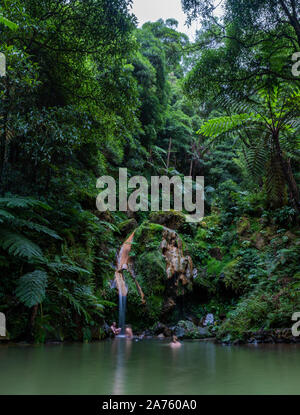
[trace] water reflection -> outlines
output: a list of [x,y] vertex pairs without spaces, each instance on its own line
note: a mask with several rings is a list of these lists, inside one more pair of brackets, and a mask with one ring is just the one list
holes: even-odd
[[112,358],[115,362],[114,374],[113,389],[113,394],[116,395],[125,394],[126,374],[127,361],[129,360],[132,347],[132,340],[127,338],[123,338],[117,337],[112,342],[111,352]]

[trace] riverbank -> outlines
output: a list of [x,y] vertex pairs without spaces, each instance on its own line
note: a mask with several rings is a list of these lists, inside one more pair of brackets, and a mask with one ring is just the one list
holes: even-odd
[[[214,334],[212,329],[201,327],[192,330],[184,329],[180,326],[175,326],[169,327],[159,323],[154,328],[139,332],[134,335],[133,341],[151,340],[170,341],[172,335],[174,334],[178,337],[180,341],[186,341],[190,340],[201,341],[208,341],[216,344],[231,345],[236,346],[250,344],[300,344],[300,337],[293,336],[290,328],[282,328],[265,330],[251,331],[245,332],[242,339],[236,339],[232,341],[228,340],[221,340]],[[0,345],[10,344],[11,345],[30,345],[34,344],[33,342],[23,341],[11,341],[7,338],[0,338]],[[53,339],[45,340],[45,344],[49,345],[72,344],[80,344],[83,342],[76,342],[69,340],[64,341]],[[94,343],[114,338],[107,332],[105,336],[100,341],[98,338],[94,338],[90,343]]]

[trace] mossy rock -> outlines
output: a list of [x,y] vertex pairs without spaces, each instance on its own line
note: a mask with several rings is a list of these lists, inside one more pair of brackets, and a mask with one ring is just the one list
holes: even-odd
[[162,239],[162,233],[165,228],[161,225],[157,224],[146,221],[141,224],[138,228],[135,233],[133,246],[132,251],[136,254],[140,254],[147,250],[159,249]]
[[119,232],[120,230],[121,235],[125,235],[129,234],[129,233],[134,231],[137,227],[138,226],[137,221],[133,218],[134,219],[129,219],[125,221],[120,223],[118,226]]
[[204,328],[196,326],[192,321],[186,320],[182,320],[177,323],[177,324],[174,331],[178,338],[183,339],[200,339],[204,338],[211,337],[208,328]]
[[151,213],[149,218],[150,222],[162,225],[170,229],[175,230],[183,230],[183,226],[186,222],[186,220],[185,215],[181,212],[179,212],[172,210],[168,211],[164,211],[154,212]]
[[259,250],[263,250],[267,244],[268,242],[265,236],[260,232],[255,232],[251,238],[251,240],[256,248]]
[[214,258],[219,261],[222,261],[223,257],[222,250],[222,248],[217,246],[218,247],[214,247],[209,250],[209,253],[212,258]]
[[297,239],[297,236],[290,231],[287,231],[285,234],[286,237],[291,241],[293,241]]
[[208,216],[205,216],[204,218],[198,225],[199,228],[210,229],[210,228],[218,226],[221,222],[221,219],[219,215],[215,213]]
[[241,217],[239,221],[238,220],[237,228],[237,232],[239,236],[245,235],[251,228],[251,224],[249,218],[247,217]]

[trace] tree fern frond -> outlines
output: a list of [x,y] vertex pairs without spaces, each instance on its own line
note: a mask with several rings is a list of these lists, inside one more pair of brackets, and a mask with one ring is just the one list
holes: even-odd
[[86,311],[85,307],[81,304],[80,300],[78,300],[72,293],[71,294],[67,288],[65,288],[59,292],[59,294],[66,298],[66,299],[69,303],[75,310],[79,315],[84,315],[86,321],[88,322],[91,318],[90,314]]
[[1,209],[0,210],[0,223],[2,223],[8,220],[11,221],[15,219],[14,215],[13,215],[9,212],[5,210]]
[[43,225],[38,224],[28,220],[20,219],[15,219],[14,224],[15,226],[20,227],[26,227],[29,229],[42,233],[46,234],[56,239],[62,239],[55,231]]
[[51,270],[57,274],[59,274],[62,272],[66,272],[78,274],[85,274],[89,275],[91,274],[90,271],[86,270],[86,269],[79,267],[75,265],[70,264],[61,262],[48,262],[47,265],[49,268]]
[[1,197],[0,200],[0,206],[3,205],[10,208],[24,208],[35,207],[40,207],[46,210],[51,210],[52,208],[47,204],[38,200],[31,198],[22,197],[16,196],[12,196],[10,197]]
[[231,116],[225,116],[211,119],[204,123],[198,133],[208,137],[217,137],[217,136],[228,132],[248,122],[252,122],[260,120],[258,116],[252,113],[250,114],[244,113],[242,114],[235,114]]
[[40,247],[31,241],[22,234],[13,232],[5,229],[1,229],[0,234],[0,247],[8,251],[11,255],[23,258],[34,259],[43,259],[43,255]]
[[251,174],[255,177],[259,177],[263,175],[265,171],[266,164],[269,156],[268,151],[262,146],[258,145],[257,147],[250,147],[246,149],[248,150],[244,152],[244,156],[249,170]]
[[85,303],[91,306],[95,307],[99,309],[103,309],[104,307],[101,303],[98,297],[93,294],[91,286],[83,285],[75,287],[74,291],[74,295],[79,299],[80,299]]
[[119,228],[115,225],[106,221],[102,221],[104,220],[100,221],[100,223],[104,225],[114,232],[120,233],[120,232]]
[[47,279],[48,277],[46,272],[39,270],[23,275],[17,282],[16,295],[22,303],[28,307],[32,307],[35,305],[39,304],[44,300],[47,284]]

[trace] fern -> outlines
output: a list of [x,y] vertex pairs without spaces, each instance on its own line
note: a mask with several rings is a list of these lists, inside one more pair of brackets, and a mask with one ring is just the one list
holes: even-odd
[[251,173],[254,177],[261,177],[265,172],[266,168],[266,164],[268,160],[269,155],[267,150],[265,149],[263,145],[256,145],[258,146],[253,146],[247,149],[244,153],[244,154],[248,168]]
[[[61,239],[59,235],[54,231],[46,226],[40,224],[28,219],[24,219],[24,216],[36,217],[33,207],[38,207],[43,209],[50,210],[50,206],[40,201],[35,199],[16,196],[9,196],[0,198],[0,247],[8,251],[10,255],[16,256],[22,258],[27,258],[28,260],[37,259],[43,262],[43,255],[39,246],[33,242],[27,236],[23,234],[24,228],[30,231],[34,231],[39,233],[43,233],[56,239]],[[12,208],[12,212],[8,211]]]
[[11,221],[15,219],[15,216],[8,212],[8,211],[1,209],[0,210],[0,223],[2,223],[8,220]]
[[40,247],[31,241],[23,235],[19,233],[16,233],[10,230],[2,229],[0,232],[0,247],[8,251],[9,254],[19,257],[23,258],[32,259],[43,259],[43,255]]
[[19,219],[15,218],[14,221],[14,225],[20,227],[26,227],[31,230],[33,230],[40,233],[43,233],[52,237],[56,239],[63,239],[54,231],[45,226],[38,224],[28,220]]
[[57,274],[59,274],[63,272],[67,272],[77,274],[85,274],[90,275],[90,271],[87,270],[83,268],[79,267],[75,265],[70,264],[61,262],[57,261],[59,262],[47,262],[46,264],[49,269]]
[[103,318],[103,311],[105,305],[113,305],[113,303],[105,302],[93,294],[93,286],[81,285],[76,285],[72,293],[66,287],[59,291],[59,295],[64,297],[79,315],[83,315],[87,323],[91,320],[91,313],[96,314]]
[[204,123],[198,133],[208,137],[213,137],[215,138],[222,134],[227,133],[246,123],[251,122],[258,121],[259,117],[252,113],[249,114],[245,113],[243,114],[235,114],[231,116],[225,116],[221,117],[213,118]]
[[7,207],[10,208],[24,208],[22,209],[33,207],[40,207],[44,209],[45,210],[51,210],[52,208],[47,204],[38,200],[30,198],[15,196],[7,196],[9,197],[4,197],[0,198],[0,206],[2,205]]
[[17,282],[16,295],[19,300],[28,307],[32,307],[43,302],[45,296],[47,284],[47,279],[48,277],[46,272],[39,270],[23,275]]
[[0,24],[2,24],[12,30],[16,30],[18,27],[19,26],[15,23],[4,17],[1,11],[0,12]]
[[91,320],[91,316],[90,315],[82,304],[81,305],[80,299],[76,298],[77,297],[73,294],[69,292],[67,288],[62,289],[59,294],[67,299],[69,303],[75,310],[79,315],[83,315],[86,321],[87,322],[89,322]]

